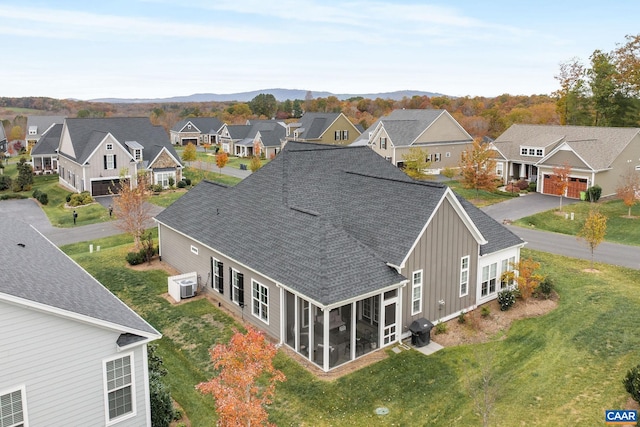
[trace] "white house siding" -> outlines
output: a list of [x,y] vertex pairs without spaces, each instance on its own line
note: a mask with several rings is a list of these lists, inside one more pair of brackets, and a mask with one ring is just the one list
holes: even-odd
[[[181,273],[196,272],[200,279],[201,287],[227,308],[275,338],[280,340],[280,290],[273,281],[239,264],[201,244],[194,241],[160,224],[159,229],[160,253],[162,260],[174,267]],[[252,279],[267,287],[269,291],[268,324],[252,314]],[[245,306],[243,310],[230,299],[230,286],[229,267],[233,268],[244,275],[244,300]],[[224,264],[223,280],[224,284],[223,295],[212,288],[210,270],[211,272],[211,256]],[[196,247],[198,254],[194,254],[191,249],[192,246]],[[163,247],[171,247],[172,251],[163,251]]]
[[[87,161],[86,174],[87,179],[86,188],[91,188],[90,181],[93,180],[118,179],[121,171],[126,170],[126,177],[136,176],[136,164],[131,162],[131,158],[128,151],[119,144],[114,138],[108,137],[102,143]],[[104,165],[104,155],[115,155],[116,159],[116,169],[105,170]],[[109,143],[113,144],[113,150],[107,150],[105,146]]]
[[[80,322],[0,301],[0,390],[25,385],[28,422],[31,427],[81,426],[85,427],[104,426],[106,422],[103,359],[122,357],[130,351],[118,352],[116,344],[119,333]],[[121,422],[116,426],[147,426],[147,400],[145,394],[142,347],[138,346],[133,353],[136,399],[136,416]]]
[[[435,214],[430,224],[407,259],[406,265],[400,272],[409,279],[404,296],[403,306],[404,310],[403,324],[406,328],[414,320],[424,317],[434,322],[475,305],[476,274],[478,253],[478,244],[460,218],[449,201],[445,199]],[[412,299],[411,284],[412,272],[423,269],[423,286],[422,311],[415,315],[411,316]],[[459,294],[460,272],[460,262],[462,257],[468,255],[470,260],[468,294],[462,298]],[[444,301],[444,307],[439,304],[440,300]]]
[[[490,301],[496,299],[497,295],[500,290],[500,278],[503,272],[502,267],[502,262],[513,257],[515,262],[519,262],[519,247],[507,249],[489,254],[484,256],[479,259],[477,268],[475,278],[477,285],[474,289],[477,303],[476,305],[480,305]],[[496,292],[483,297],[481,295],[482,270],[485,266],[489,266],[494,263],[497,263],[496,274]],[[507,263],[507,270],[512,270],[511,266]],[[472,292],[470,288],[470,294]]]
[[471,136],[460,126],[454,118],[447,113],[444,113],[429,126],[416,140],[415,144],[449,141],[469,141]]

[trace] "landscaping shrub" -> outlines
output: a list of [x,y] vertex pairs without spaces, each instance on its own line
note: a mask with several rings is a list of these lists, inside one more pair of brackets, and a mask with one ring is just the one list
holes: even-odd
[[528,188],[527,187],[528,192],[535,192],[537,188],[537,183],[532,181],[532,182],[529,183]]
[[69,205],[74,207],[84,205],[86,205],[94,202],[94,201],[89,192],[83,192],[81,193],[75,193],[70,195],[68,203]]
[[498,293],[498,302],[502,311],[505,311],[515,304],[515,296],[514,291],[506,289]]
[[183,180],[186,184],[188,186],[192,185],[191,184],[191,180],[190,178],[184,177]]
[[554,288],[554,282],[552,278],[548,277],[547,277],[538,285],[537,290],[537,292],[541,293],[544,297],[548,299],[550,296]]
[[518,181],[517,181],[516,185],[521,191],[524,190],[528,189],[529,185],[529,184],[526,180],[522,179]]
[[10,189],[12,186],[12,181],[10,177],[2,175],[1,177],[0,175],[0,191],[2,191]]
[[0,195],[0,200],[19,199],[26,199],[27,197],[21,194],[13,193],[6,193],[8,194],[4,194]]
[[152,191],[156,193],[159,193],[163,191],[163,188],[161,184],[156,184],[152,186]]
[[482,306],[481,311],[481,316],[484,318],[486,318],[490,316],[490,310],[488,306]]
[[640,403],[640,364],[639,364],[628,371],[623,381],[626,391],[631,394],[632,398],[637,402]]
[[142,264],[145,260],[145,252],[146,251],[142,250],[141,251],[133,252],[129,252],[126,256],[126,261],[127,261],[129,265],[137,265]]
[[462,324],[466,323],[466,312],[463,310],[458,316],[458,323]]
[[178,180],[177,187],[180,188],[185,188],[187,185],[185,181],[184,180],[180,180],[179,182]]
[[33,198],[38,199],[39,199],[39,198],[42,193],[39,189],[37,189],[33,191],[32,196]]
[[36,199],[43,205],[47,205],[48,203],[48,197],[47,193],[43,193],[41,191],[39,195]]
[[66,202],[69,203],[73,194],[74,193],[70,193],[68,194],[67,194],[66,198]]
[[169,177],[168,181],[170,189],[171,188],[173,188],[175,184],[175,179],[173,177]]
[[597,202],[601,196],[602,190],[600,186],[599,185],[595,185],[593,186],[588,188],[587,191],[587,200],[591,201],[592,202]]
[[439,322],[441,323],[436,324],[434,328],[435,332],[435,334],[442,334],[447,332],[447,324],[443,322]]

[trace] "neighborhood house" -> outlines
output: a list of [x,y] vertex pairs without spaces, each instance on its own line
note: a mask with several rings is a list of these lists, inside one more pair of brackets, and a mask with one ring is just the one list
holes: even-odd
[[200,290],[211,294],[221,303],[325,371],[411,336],[409,326],[416,320],[427,319],[433,323],[445,321],[495,298],[500,290],[513,285],[500,279],[517,259],[525,242],[442,184],[415,181],[367,147],[348,147],[290,141],[275,159],[232,188],[206,181],[199,184],[157,216],[161,259],[184,273],[195,272],[199,280]]

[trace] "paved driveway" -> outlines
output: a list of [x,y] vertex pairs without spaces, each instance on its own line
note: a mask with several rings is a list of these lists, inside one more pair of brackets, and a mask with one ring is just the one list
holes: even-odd
[[[538,213],[557,208],[560,206],[560,199],[556,196],[546,195],[538,193],[530,193],[526,195],[509,199],[503,202],[495,204],[482,208],[483,211],[493,218],[502,223],[505,220],[514,220]],[[579,202],[578,200],[563,198],[563,207]]]

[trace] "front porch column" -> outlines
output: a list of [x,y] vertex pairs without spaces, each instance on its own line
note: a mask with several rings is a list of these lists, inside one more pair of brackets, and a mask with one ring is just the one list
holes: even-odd
[[526,175],[526,170],[525,172],[526,165],[524,164],[520,164],[519,178],[524,178]]
[[514,175],[514,166],[513,162],[509,162],[508,179],[511,180]]

